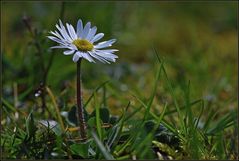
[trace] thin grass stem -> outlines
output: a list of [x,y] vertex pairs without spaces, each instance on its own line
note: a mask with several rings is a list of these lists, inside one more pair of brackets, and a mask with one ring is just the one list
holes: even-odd
[[60,110],[58,106],[57,105],[55,97],[52,92],[47,86],[46,89],[46,90],[50,97],[53,103],[55,110],[56,110],[57,118],[63,131],[65,130],[64,124],[62,118],[60,114]]

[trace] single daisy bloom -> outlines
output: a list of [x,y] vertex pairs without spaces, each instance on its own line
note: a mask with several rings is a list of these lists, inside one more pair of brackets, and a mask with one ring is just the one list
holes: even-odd
[[66,23],[66,28],[63,24],[61,20],[59,20],[59,26],[57,23],[56,26],[57,30],[53,32],[54,31],[49,32],[53,35],[51,36],[46,36],[50,39],[58,43],[60,45],[51,47],[52,48],[60,48],[67,49],[62,53],[65,55],[73,55],[73,61],[76,62],[81,58],[83,58],[89,61],[90,62],[95,62],[94,59],[96,59],[104,63],[116,62],[115,61],[117,57],[118,59],[118,56],[113,54],[115,52],[119,50],[115,49],[104,49],[111,46],[116,40],[117,39],[112,39],[110,40],[97,43],[104,35],[105,34],[101,33],[96,34],[97,28],[96,26],[91,27],[91,23],[89,21],[83,28],[83,24],[81,19],[79,19],[77,23],[77,25],[76,32],[74,28],[71,24]]

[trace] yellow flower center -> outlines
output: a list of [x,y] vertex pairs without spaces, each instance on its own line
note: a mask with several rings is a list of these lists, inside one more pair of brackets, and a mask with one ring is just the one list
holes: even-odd
[[94,47],[93,44],[88,41],[84,39],[77,39],[72,42],[78,49],[78,50],[86,52],[87,51],[91,51],[93,48]]

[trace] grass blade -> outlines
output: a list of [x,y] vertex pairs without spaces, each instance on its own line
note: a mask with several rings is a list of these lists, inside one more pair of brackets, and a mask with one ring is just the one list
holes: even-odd
[[107,142],[108,147],[111,147],[114,143],[114,145],[118,145],[117,144],[120,138],[122,131],[125,120],[126,122],[125,115],[126,114],[128,107],[129,109],[130,103],[130,101],[123,112],[122,117],[120,119],[118,124],[117,124],[112,128],[116,129],[114,133],[109,138]]
[[234,121],[236,117],[237,113],[233,111],[223,117],[212,126],[212,128],[208,129],[206,133],[209,135],[212,135],[217,133],[220,132],[226,128],[228,128],[230,126],[234,125],[235,122]]
[[97,97],[96,98],[96,93],[94,93],[94,98],[96,113],[96,124],[97,132],[99,136],[100,140],[102,140],[102,133],[101,124],[100,113],[100,109],[98,108],[100,108]]
[[[198,99],[198,100],[191,102],[190,105],[192,107],[196,107],[192,105],[196,105],[198,103],[204,101],[202,99]],[[178,111],[176,110],[177,109],[165,112],[165,115],[169,115],[174,113]],[[186,106],[182,106],[178,109],[183,110],[187,107]]]
[[167,104],[165,104],[165,105],[162,112],[161,113],[157,120],[156,125],[155,125],[153,130],[148,134],[147,135],[143,141],[138,145],[137,144],[136,152],[139,152],[140,158],[143,158],[145,153],[146,153],[146,151],[150,149],[146,148],[143,148],[146,146],[144,145],[151,144],[153,137],[153,136],[155,132],[159,126],[164,116],[167,106]]
[[163,65],[163,62],[162,62],[159,68],[159,71],[157,73],[155,82],[154,86],[153,91],[149,100],[147,104],[147,111],[145,115],[145,120],[146,120],[151,107],[155,96],[157,91],[157,86],[160,78]]
[[[182,125],[184,124],[182,115],[180,110],[179,107],[176,97],[174,93],[172,85],[169,79],[163,64],[162,64],[162,68],[164,75],[166,79],[167,84],[169,88],[170,95],[172,96],[175,106],[176,110],[177,110],[180,122],[181,126]],[[162,60],[160,58],[156,49],[154,47],[154,51],[156,55],[159,62],[160,63],[162,63]]]
[[60,110],[56,102],[55,96],[53,94],[49,87],[46,87],[46,89],[53,103],[54,107],[56,111],[57,116],[57,120],[58,120],[63,131],[65,130],[64,124],[60,113]]
[[105,84],[109,83],[109,80],[106,81],[101,84],[96,88],[95,89],[94,91],[84,105],[85,110],[87,106],[91,100],[94,96],[94,93],[98,91],[100,89],[105,86]]
[[115,160],[115,159],[107,150],[104,146],[103,144],[93,130],[91,130],[91,134],[96,144],[105,158],[105,159],[110,160]]

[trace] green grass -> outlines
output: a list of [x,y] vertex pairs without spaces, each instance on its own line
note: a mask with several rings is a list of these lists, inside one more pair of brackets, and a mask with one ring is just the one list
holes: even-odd
[[[237,46],[236,28],[237,16],[236,2],[220,2],[216,5],[212,3],[200,3],[130,2],[126,4],[119,2],[86,2],[58,4],[49,2],[31,2],[22,4],[5,2],[3,10],[2,34],[3,46],[2,52],[3,74],[3,87],[1,101],[1,155],[3,159],[107,159],[111,160],[140,159],[219,159],[237,159],[238,152],[237,78],[235,74],[237,70],[236,56]],[[119,49],[117,62],[109,65],[99,64],[93,64],[83,61],[82,68],[83,100],[87,125],[88,140],[83,143],[78,131],[76,115],[76,66],[69,57],[63,55],[61,50],[50,51],[49,47],[54,44],[46,38],[48,30],[53,30],[56,22],[59,17],[73,24],[81,17],[84,21],[90,21],[97,26],[99,31],[105,33],[107,39],[113,37],[117,39],[115,48]],[[24,12],[33,18],[31,25],[37,31],[33,37],[22,22],[21,17]],[[47,87],[44,92],[39,82],[46,81]],[[42,95],[45,95],[46,109],[42,109]],[[35,98],[35,94],[41,92],[40,96]]]
[[[201,107],[201,111],[200,115],[195,115],[192,110],[192,104],[190,98],[190,84],[185,82],[184,92],[185,108],[176,107],[175,103],[176,113],[180,110],[183,120],[176,127],[169,121],[167,121],[167,102],[159,115],[152,113],[151,108],[155,95],[161,77],[165,78],[167,84],[170,88],[170,94],[174,98],[173,90],[163,64],[159,63],[159,67],[156,76],[155,84],[152,90],[152,93],[149,99],[144,100],[133,94],[134,98],[140,102],[144,108],[137,109],[131,113],[128,112],[130,104],[125,108],[123,108],[123,112],[120,118],[114,120],[112,116],[104,106],[104,100],[107,100],[106,94],[103,94],[102,103],[97,96],[97,90],[103,89],[104,86],[100,85],[93,93],[95,111],[87,116],[89,136],[87,143],[81,143],[73,139],[78,138],[77,134],[59,128],[62,117],[57,115],[51,119],[58,121],[56,125],[50,127],[51,122],[45,124],[45,128],[39,128],[39,121],[35,120],[33,112],[29,114],[23,127],[19,129],[16,122],[16,129],[4,129],[2,135],[3,140],[2,145],[4,154],[6,158],[67,158],[71,157],[76,158],[107,159],[129,159],[134,156],[139,159],[151,159],[158,158],[157,153],[161,154],[163,158],[167,157],[177,159],[193,158],[194,159],[226,159],[229,157],[225,146],[229,146],[224,144],[223,135],[224,131],[235,125],[236,115],[235,111],[227,114],[216,122],[212,121],[211,114],[202,128],[198,127],[204,108],[204,104],[199,105],[200,101],[195,102]],[[12,112],[16,112],[5,99],[3,109]],[[144,114],[141,119],[134,115],[139,112]],[[72,124],[64,123],[66,127],[72,127]],[[52,101],[55,100],[55,96],[51,96]],[[108,92],[106,87],[103,92]],[[59,108],[53,103],[54,108]],[[93,100],[89,99],[88,104]],[[103,125],[110,125],[104,128]],[[171,111],[168,115],[173,114]],[[107,85],[104,81],[103,85]],[[73,138],[71,141],[67,139]],[[42,146],[37,147],[39,144]],[[176,96],[174,101],[176,102]]]

